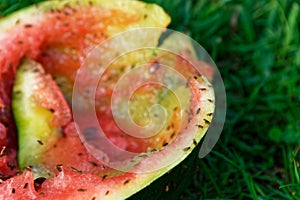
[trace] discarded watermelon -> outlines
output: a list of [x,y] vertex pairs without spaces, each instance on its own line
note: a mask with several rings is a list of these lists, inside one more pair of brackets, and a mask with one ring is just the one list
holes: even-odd
[[[69,103],[73,84],[76,74],[84,59],[93,46],[120,32],[138,27],[166,27],[169,22],[169,18],[160,7],[140,2],[115,0],[111,1],[95,0],[91,1],[57,1],[45,2],[18,12],[0,21],[0,66],[0,99],[2,111],[0,125],[1,142],[0,172],[6,180],[0,184],[0,198],[31,199],[124,199],[136,193],[147,186],[180,163],[195,148],[206,131],[213,116],[214,110],[214,96],[212,87],[205,77],[188,70],[186,75],[190,77],[187,86],[192,95],[190,99],[190,109],[186,116],[186,127],[184,131],[173,135],[170,131],[157,137],[156,151],[147,152],[147,143],[127,137],[121,141],[132,151],[140,153],[140,157],[137,165],[133,166],[126,173],[104,166],[91,156],[81,143],[76,133],[75,125],[70,118],[64,123],[56,123],[62,131],[62,137],[57,139],[57,143],[50,143],[54,147],[38,156],[43,158],[38,160],[39,164],[46,166],[54,174],[52,178],[34,180],[33,170],[30,166],[26,167],[28,159],[21,163],[19,158],[19,169],[23,173],[15,174],[17,169],[16,156],[16,133],[15,124],[11,113],[12,87],[19,84],[15,81],[16,72],[24,57],[40,64],[55,80]],[[168,166],[150,173],[135,173],[136,170],[147,170],[149,166],[174,157],[180,155],[180,159]],[[120,131],[111,128],[113,123],[109,113],[102,112],[101,116],[105,116],[101,123],[109,130]],[[70,108],[58,108],[41,103],[40,106],[49,109],[63,119],[62,113]],[[181,56],[172,58],[167,57],[174,65],[188,69],[189,64],[182,62]],[[164,185],[155,185],[162,188],[166,193],[173,187],[167,181]],[[164,58],[154,56],[148,63],[156,64]],[[22,109],[18,109],[18,102],[12,107],[17,112],[15,116],[22,113]],[[22,119],[16,117],[16,123],[20,133]],[[37,144],[46,145],[47,143],[38,139]],[[151,40],[158,40],[159,35],[150,37]],[[139,94],[144,94],[147,88],[141,90]],[[111,95],[108,91],[101,98]],[[40,77],[49,76],[41,72]],[[181,184],[173,181],[173,186]],[[148,191],[143,194],[155,194]],[[21,85],[30,84],[25,81]],[[176,124],[170,127],[175,129]],[[174,112],[178,112],[174,107]],[[136,195],[144,195],[140,193]]]

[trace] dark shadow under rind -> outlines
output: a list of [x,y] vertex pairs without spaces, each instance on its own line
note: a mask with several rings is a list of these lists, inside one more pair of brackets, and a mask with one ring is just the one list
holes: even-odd
[[200,142],[195,148],[184,161],[183,161],[170,171],[158,179],[153,182],[148,186],[132,196],[127,200],[152,200],[171,199],[175,199],[173,200],[179,199],[185,189],[192,183],[194,175],[199,169],[198,162],[196,162],[199,160],[198,156],[201,144]]

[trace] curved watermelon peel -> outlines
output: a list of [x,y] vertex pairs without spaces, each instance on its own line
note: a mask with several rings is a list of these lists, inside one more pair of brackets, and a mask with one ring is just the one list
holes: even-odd
[[[90,174],[83,174],[65,169],[61,166],[57,177],[46,179],[38,191],[33,190],[33,176],[32,172],[26,170],[20,175],[6,181],[0,185],[1,197],[7,197],[19,194],[24,196],[28,195],[28,198],[51,198],[56,199],[62,197],[73,199],[77,197],[80,199],[122,199],[128,197],[147,186],[153,181],[170,170],[186,157],[195,147],[203,136],[209,126],[214,110],[214,96],[212,86],[205,77],[198,76],[189,79],[188,85],[192,94],[191,104],[194,109],[190,111],[193,115],[190,119],[185,131],[180,134],[177,139],[161,151],[153,152],[151,156],[147,157],[142,157],[138,166],[123,174],[106,178]],[[40,45],[43,39],[39,35],[39,40],[35,41],[34,45],[30,45],[30,48],[19,52],[15,60],[10,61],[5,57],[0,58],[1,64],[12,67],[4,68],[1,72],[1,79],[4,80],[3,75],[9,71],[9,77],[5,79],[11,81],[5,82],[1,81],[1,97],[6,104],[10,104],[10,90],[2,90],[4,88],[11,88],[14,73],[20,59],[25,55],[33,58],[37,57],[38,52],[30,51]],[[182,154],[181,159],[168,166],[150,173],[136,174],[135,171],[145,171],[150,165],[154,165],[164,158],[172,158],[172,154]],[[0,27],[7,31],[10,23],[20,16],[30,19],[32,14],[35,20],[37,8],[30,8],[18,14],[15,14],[3,22],[0,23]],[[158,25],[154,22],[155,26],[164,26],[169,23],[168,17],[166,17],[158,7],[153,6],[154,13],[161,13],[157,16],[165,16],[165,20],[160,20]],[[127,26],[120,31],[120,27],[108,29],[107,35],[113,35],[118,32],[130,28],[138,27],[136,24],[131,26]],[[113,2],[107,4],[101,1],[93,1],[94,5],[99,5],[116,8]],[[39,9],[49,10],[49,6],[53,9],[53,3],[45,3],[40,5]],[[154,26],[150,23],[138,24],[138,26]],[[124,2],[116,1],[115,3],[120,6],[124,6]],[[1,38],[10,38],[5,34],[1,34]],[[66,3],[59,3],[55,6],[61,7]],[[37,14],[38,18],[43,18],[43,15]],[[198,112],[198,108],[201,108],[201,113]],[[181,141],[187,141],[186,145]],[[136,3],[141,6],[145,4]],[[164,21],[163,25],[160,22]],[[90,187],[86,188],[87,184]]]
[[[114,98],[118,98],[116,94],[116,90],[121,94],[123,89],[127,93],[133,92],[133,89],[139,85],[152,83],[164,85],[173,92],[178,100],[181,111],[180,117],[183,118],[182,112],[193,112],[188,108],[182,108],[182,98],[189,99],[188,95],[184,93],[182,88],[176,92],[180,87],[186,88],[190,81],[191,74],[184,74],[184,71],[190,70],[195,74],[204,74],[211,79],[214,70],[208,64],[204,65],[197,60],[187,60],[188,52],[193,49],[187,38],[180,39],[185,41],[185,46],[182,45],[181,48],[175,49],[167,42],[158,47],[155,40],[145,40],[146,36],[156,35],[160,35],[163,30],[156,28],[142,28],[124,32],[104,42],[94,49],[87,58],[77,74],[77,81],[75,81],[73,95],[73,112],[78,131],[82,133],[87,127],[99,127],[98,130],[101,130],[95,111],[95,103],[98,100],[92,101],[95,97],[97,86],[102,84],[100,77],[105,76],[105,71],[113,65],[122,66],[126,63],[135,63],[135,67],[123,72],[123,76],[117,80],[117,84],[110,82],[114,89],[111,96],[113,117],[119,127],[123,125],[128,126],[132,129],[135,125],[129,120],[130,116],[126,116],[126,119],[118,118],[116,113],[118,108],[113,107]],[[200,113],[200,106],[194,113],[200,114],[206,120],[208,126],[214,113],[214,106],[209,106],[214,104],[214,96],[212,86],[203,76],[203,83],[209,84],[208,88],[199,86],[198,90],[201,91],[201,98],[197,100],[204,102],[200,105],[208,108],[210,115],[204,116],[202,112],[206,112],[204,107]],[[152,168],[141,170],[141,173],[156,170],[164,167],[174,162],[180,162],[182,159],[180,152],[173,152],[173,156],[170,156],[171,159],[165,158],[163,164]],[[194,139],[197,131],[193,130],[189,130],[189,137],[185,136],[179,136],[183,146],[187,144]],[[138,154],[127,154],[115,147],[112,151],[119,156],[129,157],[138,156]],[[168,31],[174,33],[167,39],[180,42],[179,33],[169,30]],[[143,134],[150,131],[144,127],[135,127],[136,132],[140,131]],[[108,145],[105,141],[99,141],[101,145],[100,149]],[[164,127],[170,126],[178,121],[172,121]],[[195,96],[198,92],[195,89],[190,92]],[[183,132],[185,127],[181,127],[176,131]],[[95,70],[91,63],[98,63]],[[88,88],[89,95],[85,95],[85,88]],[[130,130],[125,130],[125,133],[132,135]],[[81,138],[84,143],[88,143],[83,136]],[[144,62],[149,64],[150,59],[150,67],[145,66]],[[149,132],[147,137],[153,136],[152,132]],[[148,69],[153,75],[149,78]],[[199,122],[199,125],[205,127],[205,124]],[[189,119],[189,124],[196,121]],[[166,142],[171,143],[172,141],[166,138]],[[139,134],[133,133],[135,137],[139,137]],[[182,64],[179,62],[188,62],[189,64]],[[186,126],[183,122],[179,122],[182,126]],[[102,132],[101,140],[105,138]],[[109,165],[112,167],[119,170],[116,166]],[[191,116],[184,116],[187,118],[194,118]],[[121,169],[125,163],[121,162]],[[182,61],[176,61],[176,59],[182,59]],[[197,106],[191,104],[189,107]],[[118,45],[118,49],[113,47]],[[109,51],[109,55],[104,54]],[[141,59],[138,55],[143,55]],[[82,81],[88,77],[87,81]],[[172,77],[169,81],[163,79],[168,79]],[[189,142],[184,145],[184,141]],[[88,150],[90,145],[86,145]],[[97,156],[93,154],[93,150],[91,150],[92,155]],[[125,100],[129,101],[128,96]],[[126,84],[125,78],[128,79]],[[176,81],[176,77],[180,79]],[[170,107],[170,104],[165,106]]]

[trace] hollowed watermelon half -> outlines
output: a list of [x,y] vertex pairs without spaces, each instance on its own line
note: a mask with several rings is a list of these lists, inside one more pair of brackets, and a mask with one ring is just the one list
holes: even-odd
[[[183,48],[178,55],[162,51],[140,51],[113,63],[103,74],[96,91],[95,104],[96,116],[108,139],[117,147],[136,154],[131,165],[124,171],[112,168],[109,163],[112,158],[109,152],[99,152],[98,156],[93,155],[78,134],[71,107],[73,86],[80,68],[91,51],[95,46],[119,33],[137,28],[148,27],[166,28],[170,21],[168,15],[156,5],[135,1],[114,0],[110,1],[95,0],[87,1],[51,1],[42,3],[17,12],[0,20],[0,123],[0,173],[1,177],[0,192],[0,199],[124,199],[136,194],[135,198],[162,198],[161,191],[167,193],[180,188],[180,177],[171,180],[160,178],[186,158],[198,144],[209,126],[214,112],[214,95],[212,86],[208,81],[212,74],[212,69],[202,62],[198,62],[199,66],[204,65],[200,75],[186,59],[187,55],[192,59],[193,55],[188,49]],[[165,126],[154,136],[147,138],[137,138],[127,134],[116,125],[110,105],[116,80],[134,68],[140,62],[146,63],[152,73],[159,72],[161,64],[168,65],[174,70],[180,72],[187,81],[184,86],[174,84],[174,89],[186,103],[180,107],[175,95],[159,85],[152,84],[138,88],[130,100],[128,108],[134,122],[142,126],[146,124],[150,116],[140,114],[150,106],[159,103],[165,106],[167,115]],[[145,40],[138,40],[137,43],[148,41],[158,42],[160,34],[145,34]],[[190,160],[178,169],[181,176],[190,174],[187,169],[194,159]],[[164,167],[151,171],[147,169],[175,158],[179,158]],[[86,127],[86,133],[93,135],[94,127]],[[131,45],[125,41],[113,48]],[[91,76],[87,75],[84,79],[88,80]],[[109,55],[113,50],[104,52]],[[169,78],[167,73],[163,77]],[[86,86],[84,92],[89,91]],[[88,124],[89,115],[86,119]]]

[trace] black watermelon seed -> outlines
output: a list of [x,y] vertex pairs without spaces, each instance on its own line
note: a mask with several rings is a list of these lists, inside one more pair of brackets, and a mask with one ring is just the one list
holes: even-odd
[[201,125],[197,125],[197,127],[202,129],[205,128]]
[[43,145],[43,142],[41,140],[37,140],[37,142],[41,145]]
[[170,139],[173,139],[175,135],[176,132],[174,132],[176,131],[172,132],[171,136],[170,134]]
[[191,149],[191,147],[187,147],[183,149],[183,151],[187,151]]
[[193,143],[196,147],[198,143],[197,142],[194,138],[193,141]]
[[77,169],[76,168],[71,166],[72,171],[76,172],[80,174],[82,173],[82,171]]
[[104,175],[102,178],[102,180],[106,179],[108,175]]
[[89,163],[95,167],[99,166],[96,164],[98,163],[92,162],[94,161],[89,161]]
[[7,166],[8,166],[10,170],[13,170],[17,167],[14,165],[7,164]]
[[25,24],[24,27],[26,28],[30,28],[34,25],[30,24]]
[[175,127],[174,123],[172,123],[171,126],[173,129]]
[[56,168],[60,173],[62,170],[62,166],[64,165],[60,164],[58,164],[57,163]]
[[210,123],[210,121],[206,119],[204,119],[204,122],[209,125]]

